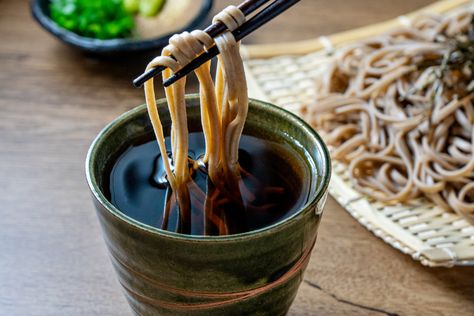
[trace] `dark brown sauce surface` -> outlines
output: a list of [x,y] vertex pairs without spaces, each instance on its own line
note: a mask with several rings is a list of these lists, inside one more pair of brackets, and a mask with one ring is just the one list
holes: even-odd
[[[237,209],[229,205],[224,210],[233,221],[230,232],[232,234],[255,230],[275,223],[294,214],[307,202],[309,193],[309,181],[307,176],[309,172],[299,156],[290,146],[262,140],[252,136],[242,135],[239,152],[239,162],[242,168],[252,176],[242,174],[243,185],[255,196],[255,200],[250,201],[243,197],[245,209]],[[127,148],[119,155],[109,170],[109,179],[107,197],[122,213],[142,223],[159,228],[163,228],[163,214],[166,198],[170,190],[168,184],[163,182],[164,176],[163,163],[156,140],[142,139],[136,141],[134,145]],[[204,138],[202,133],[189,133],[189,157],[195,161],[204,154],[205,150]],[[179,232],[179,212],[177,206],[171,211],[166,229],[170,231]],[[198,169],[193,174],[193,181],[205,192],[208,184],[208,178],[206,173]],[[201,224],[191,222],[191,235],[197,235],[206,234]],[[202,209],[193,206],[192,211],[194,221],[203,221]],[[170,138],[166,138],[167,148],[170,148]]]

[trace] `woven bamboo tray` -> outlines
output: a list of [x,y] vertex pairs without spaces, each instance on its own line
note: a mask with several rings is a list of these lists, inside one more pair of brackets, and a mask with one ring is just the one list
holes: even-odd
[[[445,211],[425,199],[414,200],[409,204],[402,204],[394,206],[387,206],[371,199],[355,191],[347,175],[347,168],[339,162],[333,162],[333,173],[329,192],[346,210],[364,226],[393,247],[419,261],[424,265],[433,267],[438,266],[450,267],[460,265],[474,265],[474,227],[457,214]],[[327,61],[329,52],[349,43],[382,33],[397,26],[409,24],[412,19],[421,13],[446,13],[459,7],[473,4],[466,0],[444,0],[407,15],[385,22],[329,36],[301,42],[264,45],[242,46],[242,53],[244,57],[250,96],[276,104],[298,115],[302,105],[310,103],[313,97],[314,78],[321,73],[323,64]]]

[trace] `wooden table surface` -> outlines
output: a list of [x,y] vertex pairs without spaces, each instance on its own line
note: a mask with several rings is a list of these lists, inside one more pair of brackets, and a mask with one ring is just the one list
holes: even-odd
[[[119,59],[111,61],[94,59],[65,46],[40,29],[30,16],[27,1],[0,0],[0,315],[127,315],[131,314],[112,269],[89,195],[84,174],[84,159],[90,142],[103,126],[121,113],[144,102],[143,92],[132,88],[129,81],[144,68],[149,56],[140,56],[137,60]],[[474,315],[474,268],[431,269],[423,266],[388,246],[363,228],[330,198],[322,222],[318,241],[298,295],[289,315]],[[248,39],[246,43],[283,41],[304,39],[381,21],[413,10],[427,4],[430,0],[330,0],[306,0]],[[215,10],[236,1],[216,1]],[[190,91],[196,90],[196,85],[192,84]]]

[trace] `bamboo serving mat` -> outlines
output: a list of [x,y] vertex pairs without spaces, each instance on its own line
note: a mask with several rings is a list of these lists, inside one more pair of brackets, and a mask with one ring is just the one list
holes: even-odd
[[[394,206],[388,206],[373,200],[354,190],[347,173],[347,168],[341,163],[333,162],[333,172],[329,192],[346,210],[364,226],[393,247],[419,261],[424,265],[433,267],[438,266],[474,265],[474,227],[457,214],[445,211],[425,199],[414,200],[409,204],[402,204]],[[460,6],[473,5],[469,0],[444,0],[435,3],[420,10],[393,20],[354,30],[312,40],[293,43],[285,43],[274,45],[242,46],[242,53],[244,57],[250,96],[276,104],[298,115],[303,104],[312,104],[314,80],[321,72],[330,52],[349,43],[382,33],[397,26],[408,25],[412,19],[421,13],[445,13]]]

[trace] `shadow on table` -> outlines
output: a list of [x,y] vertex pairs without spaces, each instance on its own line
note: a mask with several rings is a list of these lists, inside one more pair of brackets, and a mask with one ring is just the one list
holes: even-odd
[[448,289],[463,297],[468,301],[472,301],[474,298],[474,267],[455,267],[451,268],[434,268],[426,270],[428,272]]

